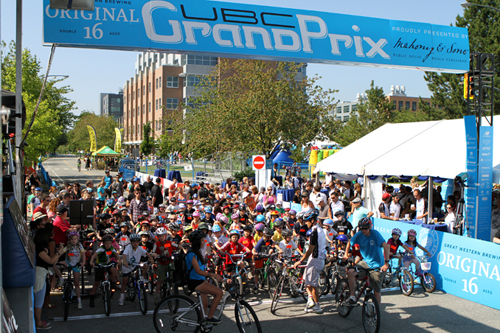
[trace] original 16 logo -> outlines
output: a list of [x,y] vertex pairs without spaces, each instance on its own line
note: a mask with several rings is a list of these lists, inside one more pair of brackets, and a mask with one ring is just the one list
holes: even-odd
[[[422,228],[419,234],[418,239],[418,243],[422,246],[426,248],[431,254],[433,256],[435,255],[438,249],[439,242],[439,238],[437,232],[433,230]],[[421,255],[424,254],[422,250],[418,249],[417,251],[417,255]]]
[[[341,56],[341,49],[346,50],[354,46],[355,56],[372,58],[378,55],[385,59],[391,58],[382,48],[389,42],[382,37],[376,42],[369,37],[329,33],[326,23],[322,18],[316,16],[297,14],[293,15],[273,12],[261,12],[237,9],[212,7],[212,11],[203,17],[191,15],[188,8],[181,4],[180,9],[182,16],[185,20],[166,19],[160,12],[153,19],[153,13],[158,10],[167,9],[172,12],[179,12],[179,8],[167,1],[148,1],[142,8],[142,16],[147,36],[154,42],[170,44],[179,44],[184,42],[194,45],[198,44],[200,33],[203,38],[212,37],[216,44],[222,47],[256,49],[254,36],[258,34],[266,50],[313,53],[311,46],[311,39],[330,39],[331,54]],[[171,26],[171,34],[160,34],[158,27],[164,22]],[[319,31],[310,31],[307,23],[312,23],[317,29],[319,25]],[[356,33],[361,30],[356,24],[351,27]],[[364,48],[368,45],[370,48],[366,53]],[[297,29],[296,23],[298,23],[298,33],[292,29]],[[222,32],[226,33],[223,38]],[[197,36],[194,31],[198,31]]]

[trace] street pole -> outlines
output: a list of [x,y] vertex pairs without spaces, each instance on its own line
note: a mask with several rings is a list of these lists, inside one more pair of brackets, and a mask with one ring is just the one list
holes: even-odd
[[23,212],[23,215],[26,214],[26,210],[23,205],[24,199],[23,197],[22,186],[23,181],[22,176],[22,152],[20,149],[22,138],[22,76],[22,6],[22,0],[17,0],[16,15],[16,114],[17,114],[15,126],[15,158],[16,166],[14,188],[15,197],[19,206]]

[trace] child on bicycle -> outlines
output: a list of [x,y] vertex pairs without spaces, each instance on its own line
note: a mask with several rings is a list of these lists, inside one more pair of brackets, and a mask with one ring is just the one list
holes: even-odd
[[272,238],[273,242],[280,243],[284,238],[282,234],[283,230],[283,226],[284,224],[282,219],[280,218],[276,218],[273,223],[274,228],[275,232]]
[[287,229],[282,232],[284,239],[279,243],[278,248],[279,252],[283,257],[288,258],[292,258],[294,255],[296,250],[302,257],[303,253],[300,250],[296,244],[292,239],[293,232],[292,231]]
[[125,221],[120,224],[120,229],[121,231],[117,234],[115,238],[118,242],[119,246],[119,253],[122,254],[126,247],[130,244],[130,240],[129,238],[131,234],[128,230],[128,225]]
[[[127,287],[129,278],[133,270],[135,265],[141,263],[141,257],[146,256],[152,264],[154,264],[154,260],[152,256],[143,248],[139,246],[141,240],[141,236],[137,234],[132,234],[130,237],[131,244],[127,246],[122,256],[123,264],[122,272],[123,278],[121,289],[121,294],[119,300],[119,305],[122,306],[124,305],[125,295],[125,291]],[[146,266],[142,271],[142,276],[145,277],[147,272]]]
[[68,244],[66,247],[67,258],[63,265],[66,265],[72,269],[74,278],[75,284],[74,284],[78,302],[78,309],[82,309],[81,295],[79,282],[81,269],[84,265],[86,260],[85,255],[85,251],[83,247],[80,243],[79,234],[78,232],[70,232],[68,236]]
[[327,253],[329,254],[331,249],[335,248],[335,236],[337,236],[337,232],[333,229],[333,225],[334,223],[332,219],[326,219],[323,223],[323,224],[325,231],[326,240],[327,248]]
[[390,247],[390,258],[398,258],[399,260],[398,267],[401,260],[401,255],[397,253],[398,250],[400,246],[404,248],[406,251],[410,251],[409,250],[408,246],[407,246],[401,242],[400,237],[402,235],[402,231],[398,228],[394,228],[393,230],[392,228],[392,236],[387,242],[387,243]]
[[[275,243],[271,240],[274,233],[270,228],[265,228],[263,234],[262,238],[257,242],[255,246],[252,250],[252,254],[254,255],[255,267],[258,269],[262,268],[264,263],[264,258],[260,255],[270,255],[274,252],[275,248]],[[256,274],[257,280],[258,280],[258,274]],[[258,285],[258,281],[255,283]]]
[[[251,251],[254,247],[256,242],[252,236],[253,226],[250,224],[243,226],[243,235],[239,240],[239,242]],[[245,258],[245,260],[249,265],[251,267],[251,271],[254,278],[255,284],[253,288],[255,293],[257,291],[258,287],[258,278],[256,273],[255,275],[255,267],[253,257],[251,252],[250,251]]]
[[223,234],[221,226],[217,224],[214,224],[213,229],[212,227],[214,242],[214,246],[219,250],[219,252],[223,245],[225,245],[229,240],[229,238]]
[[158,259],[157,271],[157,275],[156,290],[154,298],[155,298],[155,304],[159,303],[160,297],[160,292],[161,286],[166,277],[169,266],[173,252],[178,247],[174,247],[172,241],[167,239],[167,229],[160,227],[156,232],[158,240],[154,245],[153,251]]
[[[240,237],[240,234],[238,230],[230,230],[230,236],[229,241],[225,245],[221,247],[220,252],[227,253],[226,258],[226,263],[225,263],[228,274],[230,274],[234,268],[233,262],[235,260],[231,258],[231,255],[247,253],[251,253],[251,251],[245,246],[238,242]],[[242,269],[244,268],[244,264],[242,260],[238,265],[239,268]],[[230,284],[232,280],[228,279],[228,283]]]
[[[107,265],[111,263],[111,258],[114,257],[117,261],[119,265],[120,261],[120,258],[116,250],[111,246],[113,239],[106,235],[103,239],[103,245],[98,248],[91,257],[90,264],[93,267],[95,267],[94,261],[96,260],[96,264]],[[104,268],[97,267],[95,270],[95,281],[92,290],[90,294],[90,307],[94,307],[95,297],[95,293],[98,287],[100,282],[104,279]],[[111,289],[115,289],[118,273],[116,267],[112,267],[109,269],[110,273]]]
[[407,240],[404,244],[407,248],[405,253],[403,257],[403,263],[406,268],[409,268],[410,264],[414,262],[416,269],[416,276],[422,276],[423,273],[420,269],[420,261],[416,257],[415,251],[417,247],[418,248],[427,253],[430,258],[431,256],[430,252],[424,247],[419,244],[416,240],[417,233],[414,229],[410,229],[407,234],[408,234]]

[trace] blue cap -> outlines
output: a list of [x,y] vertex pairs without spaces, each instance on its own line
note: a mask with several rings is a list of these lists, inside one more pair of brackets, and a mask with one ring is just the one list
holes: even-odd
[[36,186],[35,191],[43,191],[41,187],[37,187]]
[[88,193],[92,193],[93,191],[93,189],[89,187],[87,188],[86,189]]

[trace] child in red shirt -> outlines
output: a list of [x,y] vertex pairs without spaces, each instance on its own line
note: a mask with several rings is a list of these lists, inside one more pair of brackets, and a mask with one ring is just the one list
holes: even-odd
[[[253,228],[251,225],[247,225],[243,227],[243,235],[244,236],[239,239],[239,243],[243,245],[248,249],[252,251],[255,245],[255,241],[251,234],[253,230]],[[254,277],[255,284],[254,285],[254,291],[255,293],[258,289],[258,278],[256,273],[255,272],[255,267],[253,259],[252,253],[248,253],[245,259],[250,265],[252,273]]]

